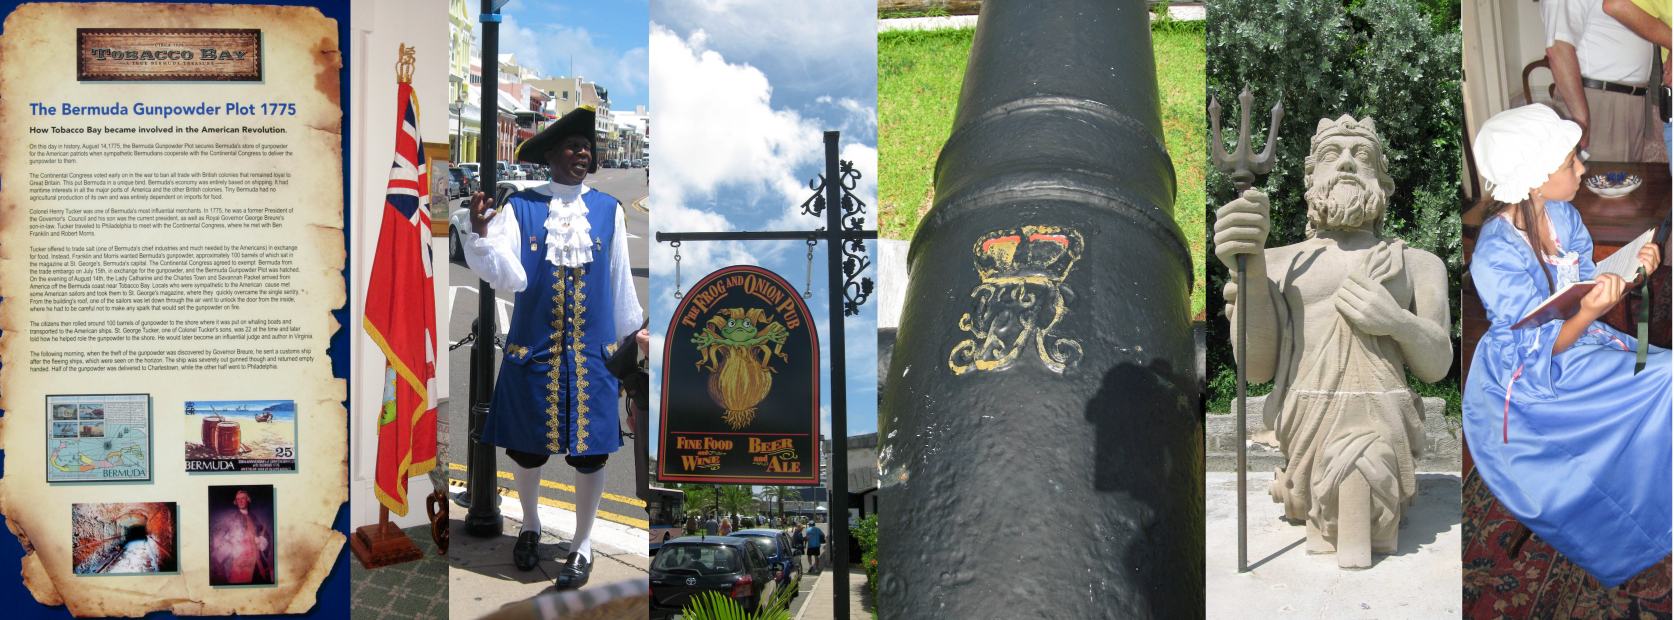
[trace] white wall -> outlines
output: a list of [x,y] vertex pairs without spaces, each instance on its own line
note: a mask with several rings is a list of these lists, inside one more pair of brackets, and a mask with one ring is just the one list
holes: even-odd
[[[400,43],[417,49],[413,87],[419,98],[421,137],[427,142],[447,143],[447,106],[449,34],[447,0],[357,0],[352,4],[351,45],[351,184],[351,306],[351,447],[350,476],[351,528],[377,522],[379,505],[372,492],[376,446],[376,413],[381,403],[384,356],[361,329],[365,294],[380,224],[395,137],[396,82],[395,69]],[[434,270],[440,339],[438,355],[438,398],[447,398],[446,336],[447,246],[445,236],[433,242]],[[423,498],[433,490],[426,476],[410,479],[408,515],[404,518],[390,517],[404,528],[425,523]]]
[[[1498,112],[1528,103],[1523,97],[1522,74],[1525,66],[1545,57],[1544,32],[1539,3],[1523,0],[1466,0],[1462,6],[1462,48],[1464,121],[1468,135],[1474,137],[1483,122]],[[1533,102],[1552,103],[1546,91],[1553,82],[1550,71],[1537,68],[1530,76],[1530,95]]]
[[[1468,0],[1462,7],[1466,122],[1470,135],[1474,136],[1481,123],[1495,113],[1523,103],[1521,78],[1524,67],[1529,63],[1544,58],[1544,32],[1538,3],[1525,0]],[[1546,89],[1552,82],[1550,71],[1538,68],[1529,79],[1534,102],[1550,102]]]

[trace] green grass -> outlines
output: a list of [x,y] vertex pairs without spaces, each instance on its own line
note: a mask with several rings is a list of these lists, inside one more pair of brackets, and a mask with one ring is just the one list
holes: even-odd
[[[956,30],[880,32],[878,44],[879,73],[878,80],[880,237],[909,240],[934,199],[933,174],[935,163],[951,129],[974,29],[957,29]],[[1193,317],[1204,315],[1205,223],[1205,120],[1204,33],[1200,24],[1172,24],[1152,29],[1166,144],[1174,161],[1177,183],[1175,219],[1187,241],[1194,271],[1190,305]]]

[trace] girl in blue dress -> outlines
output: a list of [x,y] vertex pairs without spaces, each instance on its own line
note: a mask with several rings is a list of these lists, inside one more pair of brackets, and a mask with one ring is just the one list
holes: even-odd
[[[1628,284],[1614,274],[1597,274],[1598,283],[1572,317],[1517,329],[1511,326],[1555,291],[1571,283],[1595,278],[1592,238],[1572,203],[1585,169],[1575,150],[1582,129],[1539,104],[1504,111],[1483,124],[1475,143],[1475,155],[1498,207],[1482,225],[1470,264],[1471,278],[1492,325],[1475,350],[1464,395],[1464,430],[1478,473],[1499,501],[1526,526],[1607,587],[1613,587],[1671,553],[1671,459],[1673,452],[1670,351],[1651,346],[1644,370],[1634,373],[1636,340],[1596,319],[1620,300]],[[1637,255],[1647,274],[1656,268],[1661,254],[1652,243]]]

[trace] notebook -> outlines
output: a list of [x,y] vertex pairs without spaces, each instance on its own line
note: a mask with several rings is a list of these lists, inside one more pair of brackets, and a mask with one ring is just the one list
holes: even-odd
[[[1595,280],[1573,283],[1557,291],[1511,326],[1515,329],[1539,326],[1549,321],[1566,319],[1578,312],[1582,299],[1597,285]],[[1654,226],[1603,260],[1596,263],[1595,274],[1614,273],[1630,284],[1639,276],[1641,268],[1637,255],[1641,248],[1651,241],[1656,231]]]

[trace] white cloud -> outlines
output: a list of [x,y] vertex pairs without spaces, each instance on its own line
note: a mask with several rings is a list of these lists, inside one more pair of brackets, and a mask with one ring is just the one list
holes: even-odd
[[747,58],[777,81],[785,78],[787,86],[812,93],[827,93],[851,91],[838,85],[876,84],[876,19],[875,4],[850,0],[810,0],[791,4],[777,0],[660,0],[654,8],[652,20],[676,31],[707,31],[707,47],[730,57]]
[[650,35],[651,80],[657,85],[651,97],[656,116],[654,123],[657,178],[653,188],[659,202],[683,203],[698,197],[713,197],[719,187],[727,186],[729,191],[760,192],[775,190],[783,201],[798,200],[795,188],[806,187],[791,174],[793,170],[820,158],[821,131],[817,125],[794,111],[774,109],[771,104],[773,88],[766,76],[752,65],[731,63],[719,53],[705,48],[707,36],[701,30],[684,39],[655,22]]
[[[839,159],[853,163],[860,176],[851,192],[866,205],[863,227],[868,230],[876,230],[878,222],[876,205],[877,183],[876,177],[877,159],[877,148],[864,144],[844,141],[839,150]],[[817,217],[805,215],[796,206],[813,194],[805,181],[783,179],[778,186],[779,193],[795,197],[781,215],[767,224],[764,228],[777,230],[810,229],[825,226],[826,221],[823,213]],[[823,174],[822,168],[815,174]],[[823,252],[823,248],[815,251]]]
[[[654,232],[711,232],[736,230],[735,226],[723,215],[714,211],[710,205],[698,210],[671,198],[659,189],[648,203],[652,213],[651,222]],[[680,261],[681,288],[689,287],[698,278],[721,266],[735,264],[738,258],[749,256],[739,242],[684,242],[679,249]],[[675,276],[674,248],[671,244],[658,242],[651,245],[650,265],[652,276],[658,278]],[[668,166],[660,166],[654,174],[662,178],[668,171]],[[662,188],[666,183],[659,179],[652,187]]]
[[[614,94],[637,96],[648,92],[648,57],[646,47],[636,46],[624,52],[598,40],[588,28],[553,24],[536,27],[526,26],[516,17],[538,11],[543,12],[548,21],[566,19],[568,11],[562,7],[547,5],[532,7],[520,0],[513,0],[501,9],[502,22],[499,28],[499,53],[512,53],[519,64],[536,70],[543,77],[569,76],[573,67],[574,73],[603,86]],[[479,3],[467,2],[468,19],[473,23],[478,23]],[[480,26],[473,34],[473,49],[480,53],[482,32]]]
[[635,96],[646,92],[648,83],[648,57],[646,47],[636,47],[623,52],[596,42],[592,33],[587,28],[558,25],[551,25],[535,29],[524,26],[508,12],[501,27],[500,49],[501,53],[512,53],[519,64],[536,70],[543,77],[569,76],[573,73],[603,86],[615,94]]
[[868,141],[875,140],[877,128],[877,119],[875,106],[864,105],[860,100],[850,97],[834,98],[828,95],[823,95],[815,99],[816,104],[830,106],[840,111],[842,115],[838,128],[846,136],[862,135]]

